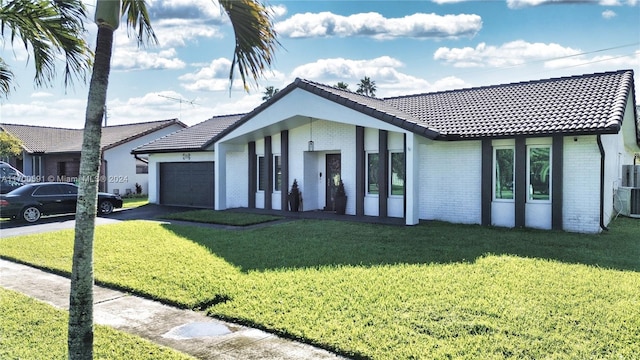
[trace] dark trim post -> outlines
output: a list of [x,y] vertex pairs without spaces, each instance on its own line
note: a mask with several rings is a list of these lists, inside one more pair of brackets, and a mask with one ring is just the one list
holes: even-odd
[[256,208],[256,200],[255,198],[257,190],[257,166],[256,149],[256,145],[255,141],[248,142],[248,173],[249,177],[248,182],[248,208]]
[[527,194],[527,166],[526,162],[527,156],[526,138],[522,137],[516,137],[515,142],[515,222],[515,227],[525,227],[525,217]]
[[366,184],[365,171],[367,164],[366,164],[364,144],[365,129],[361,126],[356,126],[356,195],[355,199],[356,207],[356,216],[364,216],[364,201]]
[[552,229],[557,230],[563,230],[563,224],[563,164],[564,148],[563,143],[564,139],[562,135],[553,135],[552,152],[552,169],[551,173],[552,179],[552,190],[551,188],[552,196]]
[[272,144],[272,140],[271,136],[267,136],[264,138],[265,146],[265,153],[266,179],[266,187],[264,191],[265,201],[264,209],[272,209],[272,205],[273,183],[273,159]]
[[389,176],[388,133],[386,130],[379,130],[379,151],[378,174],[379,196],[379,217],[388,217],[388,198],[389,194],[388,183]]
[[282,211],[288,211],[288,200],[289,178],[289,143],[288,130],[282,130],[281,133],[281,170],[282,174],[281,181],[281,207]]
[[491,225],[492,221],[491,213],[493,180],[493,154],[492,139],[483,139],[482,142],[481,158],[482,156],[481,165],[481,221],[482,225],[487,226]]

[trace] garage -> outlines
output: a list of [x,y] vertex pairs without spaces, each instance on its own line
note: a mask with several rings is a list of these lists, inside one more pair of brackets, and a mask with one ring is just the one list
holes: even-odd
[[164,205],[210,208],[214,208],[214,162],[166,162],[159,163],[160,203]]

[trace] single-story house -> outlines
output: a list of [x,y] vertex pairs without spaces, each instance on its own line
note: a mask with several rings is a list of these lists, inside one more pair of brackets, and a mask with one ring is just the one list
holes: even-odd
[[[347,195],[347,215],[403,218],[407,225],[417,224],[421,219],[511,227],[525,227],[595,233],[605,229],[615,215],[614,198],[623,176],[623,165],[640,164],[640,131],[636,116],[633,70],[609,72],[380,99],[369,97],[303,79],[297,79],[266,102],[219,132],[215,133],[195,157],[188,147],[170,147],[184,161],[200,162],[201,150],[211,151],[205,161],[213,164],[214,208],[218,210],[239,207],[287,210],[287,193],[295,179],[302,193],[304,211],[333,210],[336,188],[342,179]],[[157,202],[161,193],[182,192],[186,181],[159,185],[149,199]],[[156,147],[155,157],[161,158],[163,150]],[[150,175],[150,181],[161,179],[162,175]]]
[[241,119],[245,114],[233,115],[217,116],[188,128],[183,129],[135,148],[132,152],[135,156],[146,156],[148,160],[149,184],[149,202],[166,205],[214,208],[214,163],[213,140],[222,132]]
[[[83,136],[83,129],[72,129],[14,124],[0,124],[0,131],[6,131],[22,141],[23,149],[22,156],[10,159],[10,163],[28,177],[37,181],[62,181],[73,182],[79,177],[80,158]],[[186,125],[176,119],[164,120],[103,127],[101,143],[102,156],[100,190],[124,195],[136,192],[136,184],[141,187],[142,192],[146,193],[148,188],[147,161],[141,157],[137,158],[131,155],[131,149],[157,138],[187,127]]]

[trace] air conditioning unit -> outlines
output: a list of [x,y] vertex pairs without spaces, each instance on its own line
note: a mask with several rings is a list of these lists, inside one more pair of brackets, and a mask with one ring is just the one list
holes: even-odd
[[616,196],[615,207],[619,214],[630,217],[635,218],[640,218],[640,187],[620,187],[617,189]]
[[622,177],[621,186],[626,187],[640,187],[640,165],[622,165]]

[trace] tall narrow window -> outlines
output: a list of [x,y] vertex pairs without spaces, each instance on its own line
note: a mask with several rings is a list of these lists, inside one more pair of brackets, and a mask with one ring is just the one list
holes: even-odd
[[375,153],[368,153],[367,156],[367,192],[370,194],[379,194],[378,171],[379,154]]
[[514,164],[515,152],[513,148],[496,148],[494,151],[494,199],[499,200],[514,200]]
[[279,155],[275,155],[274,158],[274,191],[281,191],[282,186],[281,183],[282,179],[281,158]]
[[391,177],[390,181],[391,187],[391,195],[404,195],[405,166],[404,153],[396,152],[391,154],[390,160],[391,162]]
[[528,171],[529,175],[528,182],[528,200],[538,201],[539,200],[546,201],[550,200],[550,192],[551,186],[550,182],[551,168],[551,148],[548,146],[533,146],[528,148]]
[[258,190],[263,192],[266,188],[266,173],[265,160],[264,156],[258,156]]

